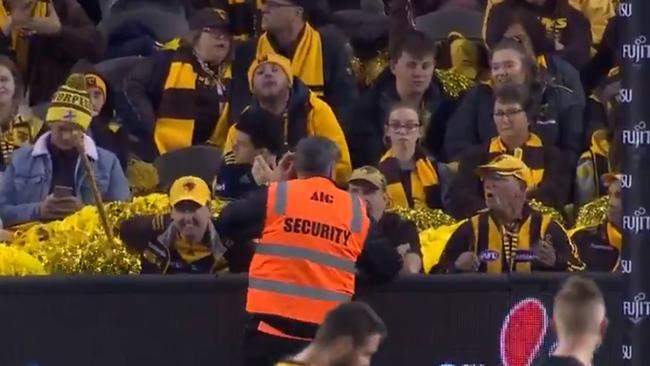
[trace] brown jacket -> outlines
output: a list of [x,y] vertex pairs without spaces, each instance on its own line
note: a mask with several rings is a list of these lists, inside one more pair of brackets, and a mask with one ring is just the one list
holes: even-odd
[[[29,91],[31,105],[49,101],[53,92],[64,82],[74,64],[81,59],[87,59],[92,62],[96,62],[101,59],[104,49],[104,42],[101,34],[76,0],[51,0],[62,25],[59,33],[52,36],[31,36],[29,43],[30,47],[27,72],[24,78]],[[10,38],[0,32],[0,53],[7,54],[14,57]]]

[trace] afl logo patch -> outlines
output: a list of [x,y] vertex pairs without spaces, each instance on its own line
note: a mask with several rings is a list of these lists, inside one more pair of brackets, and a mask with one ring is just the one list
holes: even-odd
[[491,262],[499,260],[500,256],[500,253],[496,251],[490,250],[485,250],[480,253],[479,256],[480,261],[485,262]]

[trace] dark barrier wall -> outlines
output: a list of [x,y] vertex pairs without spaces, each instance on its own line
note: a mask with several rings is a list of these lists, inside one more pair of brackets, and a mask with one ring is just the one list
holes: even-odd
[[650,314],[650,261],[650,244],[650,191],[648,187],[650,172],[650,106],[647,99],[650,94],[650,44],[647,39],[650,35],[650,23],[648,19],[650,12],[650,0],[622,0],[619,5],[618,14],[621,20],[621,46],[623,66],[623,83],[620,98],[624,105],[625,117],[623,121],[622,147],[624,181],[623,202],[624,213],[623,224],[624,247],[621,268],[627,283],[622,311],[625,319],[625,339],[621,349],[623,365],[645,366],[650,365],[650,320],[647,319]]
[[[204,365],[237,365],[240,338],[246,318],[244,312],[245,277],[231,277],[216,279],[205,277],[94,277],[15,279],[0,279],[0,366],[57,366]],[[487,365],[526,366],[528,360],[548,353],[555,341],[550,322],[553,296],[563,276],[540,276],[512,277],[483,275],[409,276],[382,288],[363,286],[359,289],[359,297],[369,302],[385,320],[389,329],[389,338],[372,364],[381,366],[398,365]],[[605,294],[611,322],[606,341],[597,355],[595,365],[619,365],[622,339],[621,295],[623,284],[618,275],[604,275],[596,278]]]

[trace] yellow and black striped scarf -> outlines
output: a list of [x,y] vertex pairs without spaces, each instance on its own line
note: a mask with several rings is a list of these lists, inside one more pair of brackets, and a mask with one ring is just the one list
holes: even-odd
[[[298,45],[291,61],[291,65],[294,76],[300,78],[314,93],[320,97],[324,95],[325,80],[324,79],[324,64],[321,35],[307,23],[305,26],[304,33]],[[256,56],[259,59],[269,54],[277,54],[268,37],[268,33],[264,33],[258,40]]]
[[[217,75],[213,78],[200,78],[194,67],[200,63],[189,50],[178,50],[170,65],[166,79],[158,111],[154,134],[154,139],[159,155],[193,145],[195,132],[194,125],[196,116],[195,99],[197,82],[208,83],[210,88],[215,88],[220,94],[220,103],[214,107],[219,108],[220,114],[219,119],[214,122],[214,131],[208,142],[216,143],[219,139],[225,140],[226,131],[221,131],[217,126],[227,126],[226,120],[229,113],[229,106],[227,100],[227,85],[230,78],[230,68],[225,69],[221,75]],[[197,143],[204,143],[207,141],[201,141]]]
[[474,241],[472,245],[473,250],[479,257],[482,252],[487,251],[498,254],[494,260],[482,265],[487,273],[501,273],[508,272],[508,267],[513,271],[527,273],[531,272],[531,261],[518,261],[516,257],[518,251],[530,251],[533,244],[542,238],[552,220],[551,216],[534,213],[530,214],[520,224],[507,228],[503,227],[499,228],[488,212],[484,212],[470,219],[473,231]]
[[[16,61],[22,73],[25,74],[28,66],[29,48],[29,44],[28,40],[22,36],[21,31],[12,30],[11,35],[11,47],[14,51],[16,55]],[[43,18],[48,16],[49,1],[45,0],[37,1],[32,11],[32,16],[35,18]],[[4,26],[5,23],[10,15],[10,11],[5,6],[4,1],[0,1],[0,26]]]
[[442,207],[439,179],[437,172],[432,162],[428,159],[424,153],[417,149],[414,156],[415,164],[415,169],[411,171],[410,180],[411,184],[410,191],[410,196],[407,195],[408,190],[404,189],[401,178],[401,170],[399,162],[390,148],[389,150],[381,159],[379,165],[379,169],[385,176],[387,180],[387,191],[392,207],[399,207],[422,208],[427,207],[435,209]]
[[523,147],[514,149],[514,151],[509,151],[505,145],[499,137],[492,138],[489,147],[489,153],[488,162],[491,161],[498,156],[504,154],[510,154],[522,160],[531,170],[531,181],[527,182],[530,189],[537,188],[542,181],[544,176],[544,155],[542,141],[537,135],[530,133],[529,139]]
[[2,161],[0,164],[1,170],[10,164],[12,153],[18,148],[26,144],[32,143],[35,140],[43,126],[43,121],[39,119],[33,118],[29,120],[24,119],[22,116],[16,116],[11,120],[6,128],[2,128],[0,135],[0,150]]

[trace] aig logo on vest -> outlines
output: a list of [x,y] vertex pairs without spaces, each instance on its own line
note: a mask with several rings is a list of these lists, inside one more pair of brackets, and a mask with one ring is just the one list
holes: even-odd
[[631,130],[627,129],[623,131],[623,144],[633,146],[637,148],[641,145],[646,145],[650,144],[650,131],[646,130],[647,125],[645,121],[641,121]]
[[642,207],[633,212],[635,213],[631,216],[627,215],[623,217],[623,228],[628,231],[637,234],[642,231],[650,230],[650,216],[646,216],[646,209]]
[[633,13],[633,8],[632,3],[628,3],[620,2],[618,6],[618,14],[620,17],[627,18],[631,17]]
[[623,45],[623,58],[631,60],[636,63],[639,63],[641,60],[650,58],[650,45],[647,45],[647,36],[640,36],[635,39],[633,44],[627,43]]
[[642,292],[635,296],[633,301],[624,301],[623,306],[623,312],[626,317],[634,324],[638,324],[644,319],[650,315],[650,301],[646,301],[646,294]]

